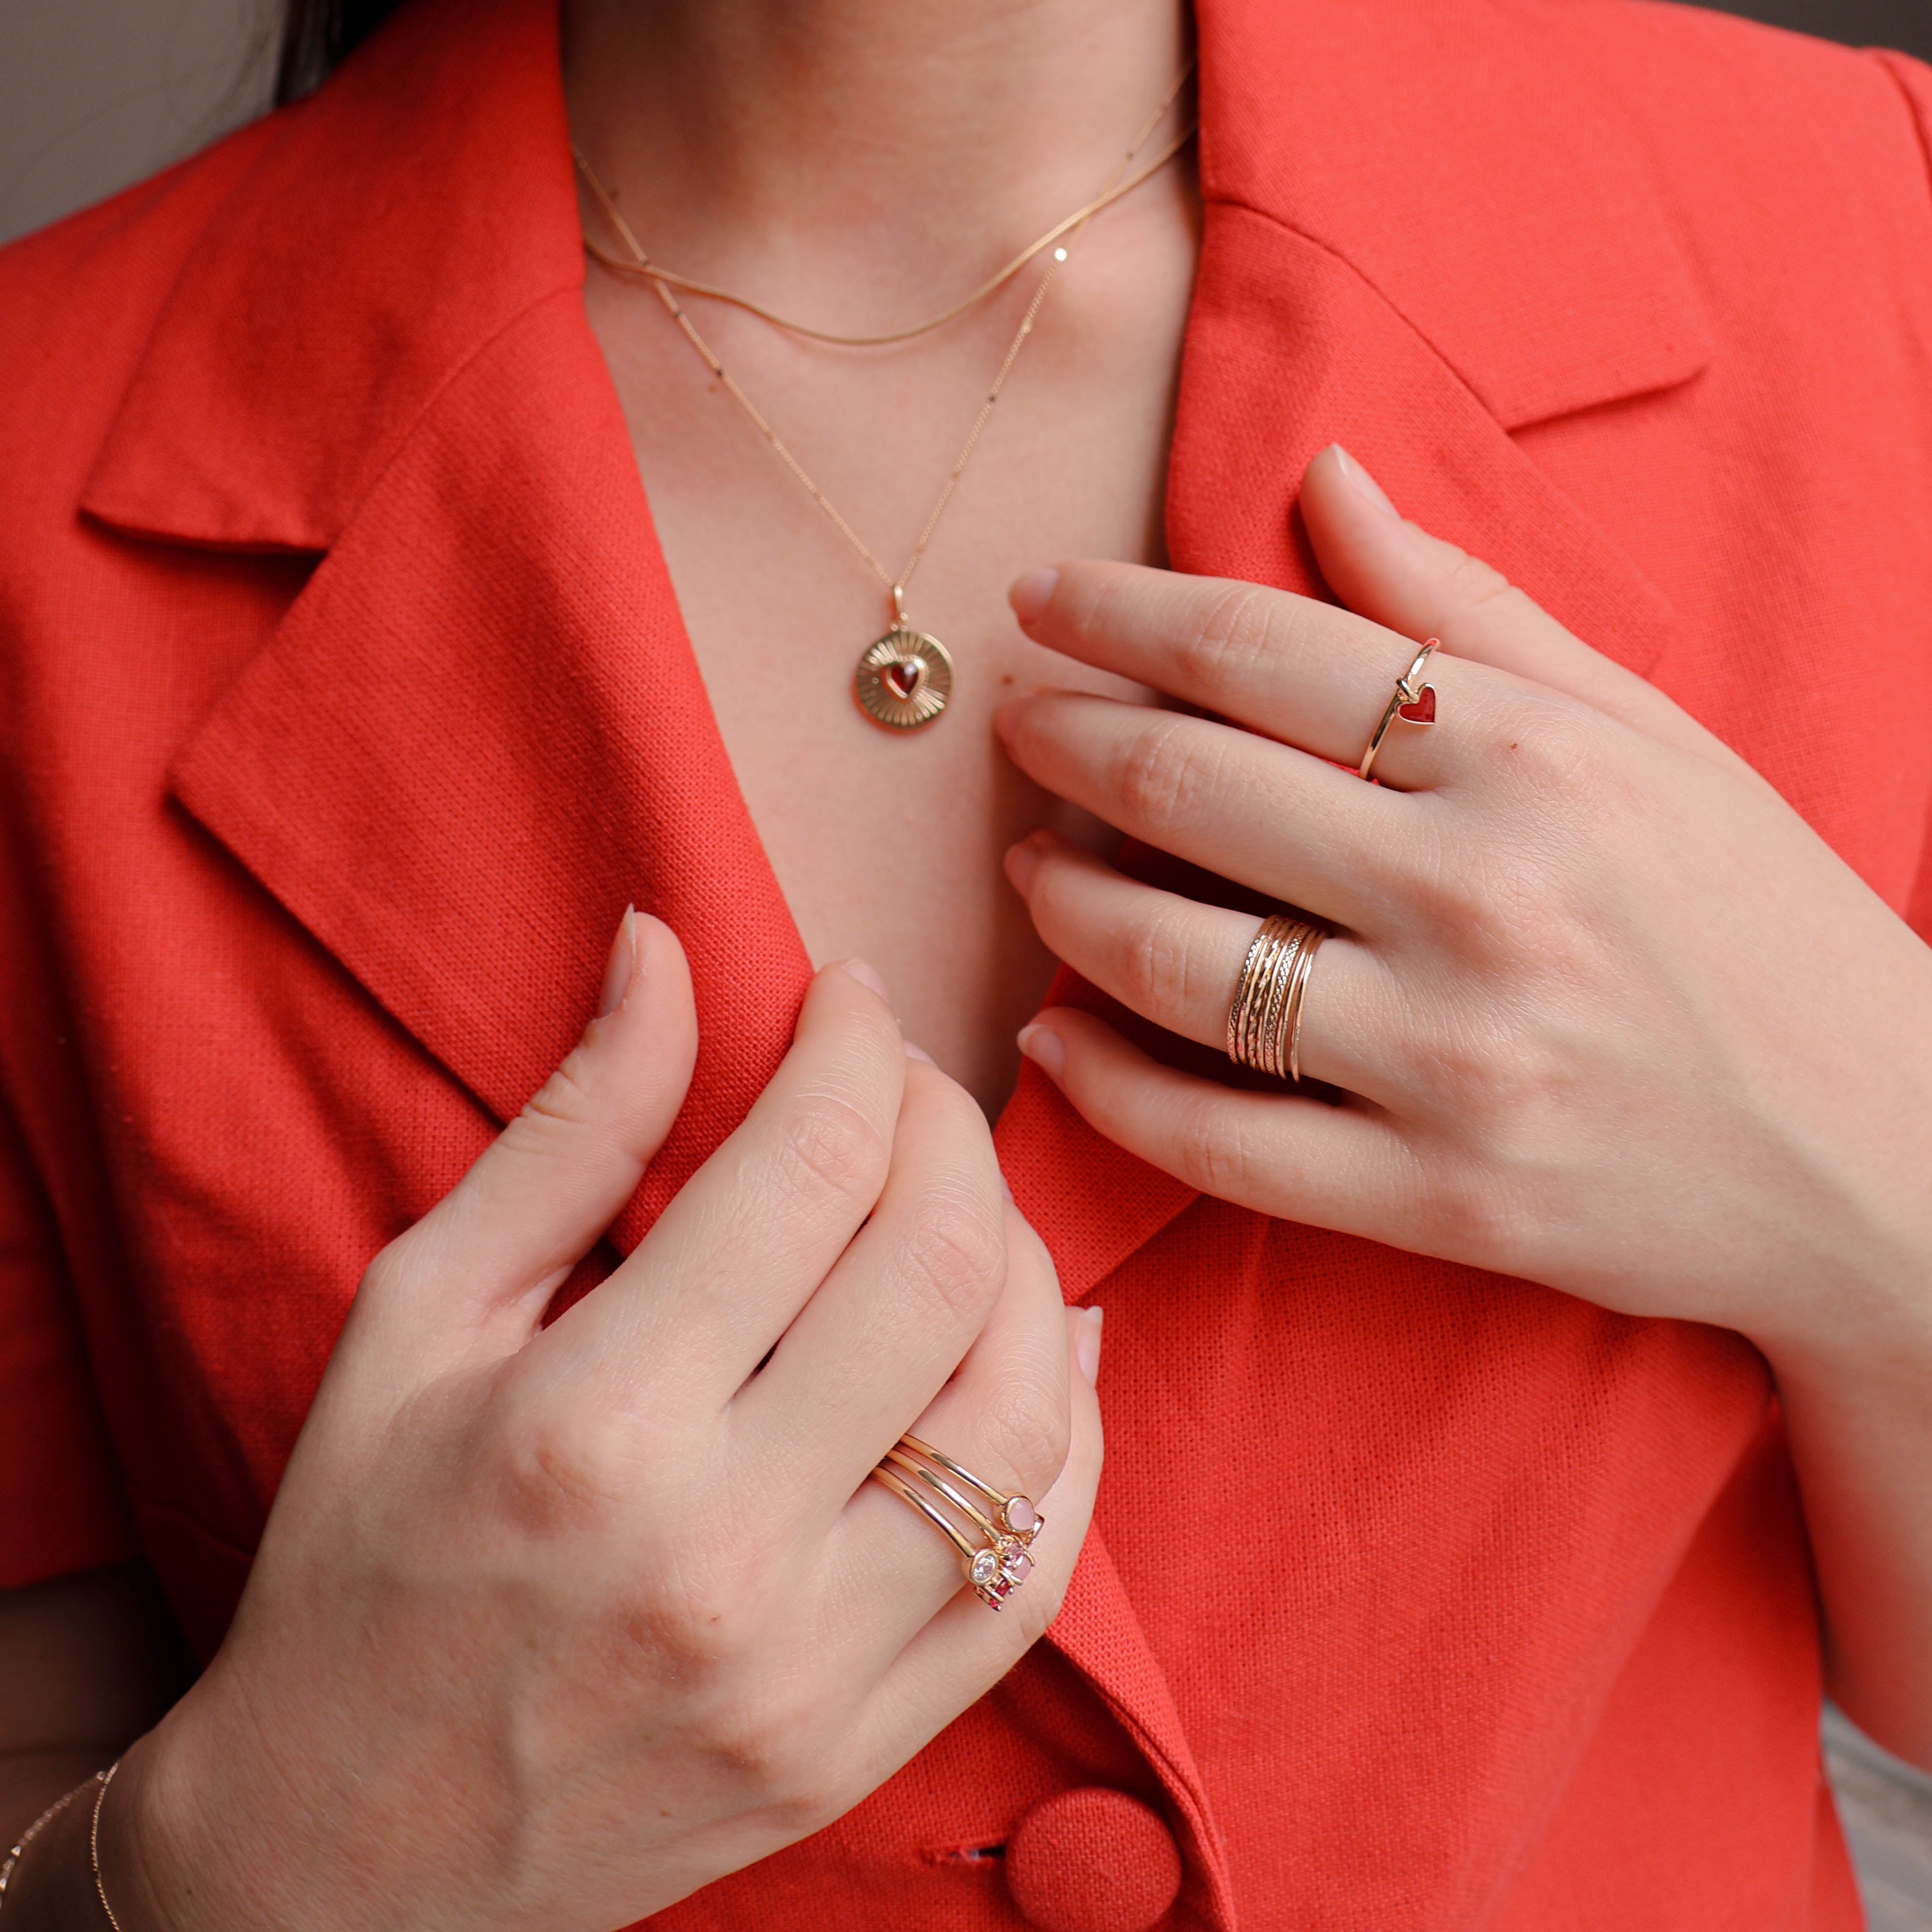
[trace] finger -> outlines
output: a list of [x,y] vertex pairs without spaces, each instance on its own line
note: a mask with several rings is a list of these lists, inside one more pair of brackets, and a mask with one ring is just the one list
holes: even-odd
[[1038,1501],[1046,1524],[1030,1551],[1036,1568],[995,1616],[964,1586],[956,1555],[910,1508],[869,1482],[854,1502],[878,1516],[882,1534],[892,1519],[878,1506],[887,1504],[904,1520],[897,1529],[909,1555],[916,1545],[907,1533],[921,1531],[951,1566],[956,1585],[931,1616],[914,1624],[904,1646],[887,1664],[853,1729],[853,1748],[869,1785],[890,1772],[1000,1678],[1049,1627],[1058,1613],[1090,1522],[1104,1448],[1100,1405],[1087,1367],[1098,1370],[1100,1351],[1099,1310],[1066,1310],[1069,1447],[1060,1475]]
[[[1080,1369],[1080,1326],[1060,1300],[1058,1278],[1036,1236],[1014,1277],[1014,1286],[956,1376],[919,1418],[899,1426],[948,1456],[1004,1497],[1024,1496],[1038,1514],[1033,1541],[1016,1554],[1013,1584],[1000,1603],[1000,1616],[1027,1606],[1048,1559],[1070,1559],[1083,1529],[1048,1510],[1092,1390]],[[962,1589],[982,1618],[988,1607],[972,1590],[962,1551],[903,1496],[862,1479],[826,1540],[830,1601],[872,1604],[874,1612],[856,1632],[858,1676],[874,1680]],[[990,1541],[986,1524],[974,1524],[932,1487],[908,1475],[908,1486],[958,1522],[976,1552]],[[950,1475],[950,1484],[1003,1533],[997,1508]],[[1014,1210],[1018,1247],[1031,1232]]]
[[1313,458],[1305,475],[1300,501],[1306,526],[1324,578],[1352,610],[1407,634],[1440,637],[1445,652],[1531,680],[1580,700],[1665,742],[1732,760],[1732,755],[1666,697],[1641,677],[1584,644],[1491,566],[1402,518],[1365,469],[1337,445]]
[[[1006,1290],[956,1374],[921,1412],[901,1412],[847,1495],[825,1540],[830,1602],[874,1605],[859,1639],[869,1659],[862,1674],[876,1676],[967,1581],[960,1552],[914,1507],[865,1476],[908,1430],[944,1452],[1000,1494],[1042,1500],[1059,1477],[1071,1443],[1067,1324],[1056,1274],[1044,1245],[1014,1207],[1006,1209],[1012,1259]],[[955,1480],[953,1484],[997,1525],[991,1506]],[[914,1478],[910,1486],[944,1510],[944,1501],[928,1486]],[[1050,1520],[1037,1533],[1032,1548],[1042,1550],[1054,1526]],[[986,1537],[962,1520],[961,1526],[978,1546]],[[1032,1583],[1030,1574],[1013,1593],[1016,1602]]]
[[[1016,844],[1006,855],[1007,874],[1027,902],[1036,929],[1048,949],[1077,973],[1147,1019],[1203,1046],[1225,1048],[1228,1018],[1248,952],[1262,922],[1256,916],[1204,904],[1128,879],[1084,849],[1045,831]],[[1402,1090],[1388,1066],[1388,1042],[1397,1036],[1402,1010],[1385,970],[1369,950],[1340,934],[1326,940],[1315,958],[1304,995],[1299,1060],[1304,1076],[1387,1103]]]
[[1059,1007],[1042,1013],[1021,1034],[1022,1048],[1094,1129],[1127,1150],[1203,1192],[1270,1216],[1385,1240],[1408,1223],[1418,1180],[1406,1144],[1387,1117],[1364,1102],[1338,1107],[1291,1091],[1280,1095],[1238,1090],[1160,1065],[1091,1015]]
[[911,1064],[893,1141],[891,1172],[871,1218],[782,1336],[771,1359],[740,1394],[735,1418],[764,1471],[761,1482],[789,1512],[825,1534],[858,1484],[946,1383],[1001,1303],[1007,1275],[1007,1205],[986,1116],[970,1095],[934,1067]]
[[611,950],[598,1012],[557,1070],[442,1201],[380,1257],[358,1298],[359,1322],[380,1319],[385,1344],[419,1369],[424,1352],[508,1353],[528,1341],[555,1290],[622,1209],[669,1131],[688,1088],[697,1045],[695,1015],[688,969],[679,940],[660,920],[627,910]]
[[1012,701],[998,713],[998,725],[1012,760],[1040,785],[1150,845],[1358,932],[1373,932],[1392,896],[1429,866],[1435,830],[1414,800],[1369,784],[1321,760],[1222,724],[1082,693],[1042,691]]
[[[1114,670],[1325,760],[1356,770],[1396,686],[1418,656],[1418,642],[1332,604],[1256,585],[1112,562],[1076,562],[1018,580],[1009,596],[1029,637],[1079,660]],[[1426,678],[1444,715],[1454,715],[1463,728],[1449,734],[1405,722],[1392,728],[1378,755],[1375,775],[1386,784],[1408,790],[1453,782],[1468,766],[1479,739],[1467,727],[1480,715],[1491,679],[1486,672],[1438,652],[1431,657]]]
[[836,965],[818,974],[803,1001],[792,1048],[746,1119],[677,1194],[622,1266],[540,1336],[550,1372],[574,1390],[574,1399],[598,1398],[623,1405],[676,1402],[693,1412],[721,1413],[822,1280],[872,1210],[886,1181],[908,1061],[896,1022],[886,1002],[849,969]]

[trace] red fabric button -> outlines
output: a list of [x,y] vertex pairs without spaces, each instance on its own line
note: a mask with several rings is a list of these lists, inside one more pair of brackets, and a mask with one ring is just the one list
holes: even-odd
[[1180,1855],[1167,1825],[1146,1804],[1118,1790],[1094,1787],[1066,1792],[1042,1802],[1027,1815],[1010,1839],[1004,1864],[1012,1898],[1030,1924],[1042,1932],[1148,1932],[1166,1915],[1178,1894],[1183,1875]]

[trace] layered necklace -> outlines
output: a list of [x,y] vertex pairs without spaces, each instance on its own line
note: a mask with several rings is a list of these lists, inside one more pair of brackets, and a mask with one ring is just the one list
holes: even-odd
[[[1190,61],[1141,128],[1100,193],[1036,238],[973,292],[938,315],[910,327],[871,336],[841,334],[789,320],[742,296],[677,274],[652,260],[584,154],[573,146],[575,164],[630,259],[613,255],[586,236],[586,250],[608,269],[648,280],[685,338],[780,460],[878,580],[891,600],[890,626],[858,656],[851,686],[858,705],[875,724],[896,732],[916,731],[937,720],[950,701],[955,678],[954,660],[938,639],[913,626],[905,614],[906,591],[969,463],[1061,265],[1089,220],[1160,172],[1194,136],[1192,124],[1137,170],[1135,164],[1178,98],[1192,70]],[[896,575],[890,572],[794,455],[764,415],[724,368],[694,323],[676,292],[730,304],[794,337],[842,347],[874,348],[902,343],[936,331],[989,297],[1049,248],[1052,252],[951,470],[904,565]]]

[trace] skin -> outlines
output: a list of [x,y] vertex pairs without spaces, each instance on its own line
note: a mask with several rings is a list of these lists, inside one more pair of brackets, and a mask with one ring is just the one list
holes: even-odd
[[[1096,1323],[1063,1308],[1050,1259],[1004,1195],[983,1116],[956,1082],[910,1055],[869,968],[829,968],[807,994],[793,1050],[757,1104],[609,1280],[545,1327],[553,1294],[632,1192],[684,1100],[697,1038],[688,974],[669,928],[628,914],[614,946],[604,1010],[548,1084],[446,1198],[371,1264],[285,1475],[233,1627],[208,1670],[121,1762],[102,1838],[101,1873],[124,1928],[607,1928],[650,1912],[824,1825],[857,1802],[1010,1669],[1056,1612],[1084,1532],[1099,1471]],[[867,1473],[910,1426],[1000,1485],[1043,1498],[1037,1570],[994,1616],[967,1593],[951,1546]],[[82,1807],[21,1865],[6,1907],[26,1928],[94,1923]]]
[[[1623,1313],[1721,1324],[1754,1340],[1775,1374],[1802,1491],[1826,1612],[1828,1685],[1852,1718],[1903,1757],[1932,1758],[1932,952],[1743,762],[1660,694],[1576,638],[1484,566],[1400,518],[1360,466],[1330,449],[1307,472],[1300,506],[1324,574],[1348,610],[1278,592],[1106,564],[1077,563],[1022,579],[1012,601],[1029,634],[1079,661],[1150,681],[1228,724],[1057,690],[1018,698],[998,720],[1010,754],[1037,782],[1135,836],[1322,916],[1337,928],[1314,962],[1302,1034],[1304,1071],[1342,1098],[1238,1092],[1159,1065],[1095,1018],[1064,1009],[1040,1015],[1022,1046],[1098,1130],[1160,1167],[1245,1206],[1545,1283]],[[1016,844],[1006,867],[1049,946],[1097,985],[1178,1035],[1217,1045],[1255,918],[1156,892],[1047,832]],[[1366,785],[1351,772],[1396,676],[1432,635],[1438,723],[1394,729]]]
[[[1082,238],[915,586],[910,611],[974,668],[944,731],[906,743],[867,726],[846,695],[852,660],[884,625],[885,596],[724,398],[649,293],[592,269],[586,304],[626,410],[660,535],[733,760],[814,960],[875,957],[908,1025],[980,1105],[951,1108],[949,1148],[919,1202],[983,1194],[992,1174],[983,1112],[1002,1103],[1019,1061],[1013,1033],[1044,993],[1053,962],[998,871],[1004,845],[1042,819],[1102,843],[1106,830],[1048,800],[1000,754],[990,723],[998,700],[1056,663],[1004,614],[1003,586],[1037,548],[1157,561],[1166,452],[1197,228],[1191,178],[1177,166]],[[1064,0],[989,5],[957,0],[575,0],[565,8],[566,77],[575,134],[662,258],[838,326],[889,326],[964,290],[1100,185],[1185,58],[1184,11],[1170,0]],[[707,315],[716,344],[881,552],[909,549],[1030,290],[1023,283],[952,329],[877,363],[802,357]],[[308,1868],[304,1821],[261,1811],[272,1780],[231,1781],[226,1763],[261,1765],[229,1732],[248,1696],[195,1690],[116,1780],[103,1841],[122,1924],[201,1925],[266,1908],[248,1874]],[[0,1705],[0,1828],[10,1831],[150,1728],[179,1688],[170,1672],[146,1668],[156,1641],[152,1587],[129,1575],[16,1595],[0,1623],[0,1682],[53,1659],[34,1707]],[[934,1671],[943,1694],[908,1700],[900,1736],[936,1730],[980,1693],[1044,1624],[1078,1546],[1100,1453],[1087,1382],[1068,1370],[1061,1315],[1039,1292],[1028,1303],[1035,1348],[1060,1352],[1062,1387],[995,1393],[989,1412],[1067,1451],[1036,1575],[997,1620],[962,1600],[998,1636]],[[380,1848],[413,1858],[444,1771],[356,1822],[359,1840],[275,1921],[351,1923],[391,1880]],[[10,1924],[96,1927],[81,1807],[38,1839],[8,1898]],[[957,1587],[955,1559],[930,1528],[870,1485],[856,1504],[910,1568],[868,1588],[920,1606],[922,1626]],[[302,1591],[262,1586],[211,1678],[232,1687],[277,1676],[321,1634],[300,1632]],[[305,1553],[314,1526],[292,1469],[266,1545]],[[779,1829],[746,1826],[729,1850],[677,1852],[687,1877],[774,1848]],[[1035,1448],[980,1446],[986,1473],[1026,1464],[1038,1494],[1052,1472]],[[916,835],[917,868],[849,838],[854,823]],[[627,1873],[609,1924],[633,1917],[669,1882]],[[94,1604],[85,1641],[58,1646],[50,1636],[82,1597]],[[1037,1277],[1036,1243],[1005,1212],[999,1266],[1018,1247]],[[762,1213],[754,1174],[720,1217],[743,1221]],[[1096,1358],[1097,1319],[1075,1331],[1076,1361]],[[372,1521],[388,1506],[380,1474],[358,1507]],[[577,1898],[544,1904],[547,1925],[571,1922]],[[473,1760],[475,1738],[448,1744],[446,1766]],[[964,1456],[985,1424],[941,1438]],[[292,1738],[318,1714],[281,1711]],[[792,1796],[792,1822],[826,1810]],[[444,1654],[440,1629],[415,1639]]]
[[[1190,168],[1179,162],[1096,220],[1075,243],[908,593],[908,616],[945,642],[960,668],[953,704],[938,724],[909,739],[871,726],[850,697],[853,664],[891,619],[887,594],[712,377],[649,288],[591,266],[586,304],[614,378],[685,622],[735,772],[810,956],[819,963],[856,954],[879,967],[913,1037],[997,1114],[1018,1071],[1014,1036],[1045,993],[1054,962],[999,873],[1004,847],[1042,823],[1104,849],[1107,829],[1038,788],[1000,754],[991,721],[1001,698],[1051,678],[1126,695],[1136,686],[1045,651],[1012,622],[1003,593],[1016,572],[1046,556],[1100,556],[1159,565],[1166,452],[1198,228]],[[886,329],[934,314],[1100,189],[1188,57],[1181,10],[1164,0],[730,0],[715,5],[583,4],[567,10],[566,75],[580,142],[653,259],[833,330]],[[690,304],[707,342],[888,570],[909,554],[1036,284],[1030,272],[952,326],[892,350],[854,352],[800,342],[715,302]],[[586,229],[616,248],[586,194]]]
[[[1195,853],[1224,871],[1330,915],[1304,1037],[1309,1070],[1357,1096],[1331,1108],[1181,1082],[1093,1022],[1048,1014],[1027,1049],[1102,1133],[1214,1191],[1280,1214],[1503,1268],[1634,1311],[1719,1320],[1771,1359],[1792,1430],[1829,1618],[1834,1688],[1893,1748],[1924,1760],[1929,1066],[1907,1042],[1928,989],[1924,952],[1757,780],[1654,692],[1378,509],[1337,458],[1311,472],[1303,508],[1336,592],[1360,616],[1132,566],[1152,566],[1196,212],[1179,169],[1082,238],[916,582],[912,615],[952,644],[968,674],[937,731],[905,741],[858,720],[844,695],[886,604],[728,402],[652,298],[593,272],[586,304],[616,383],[695,652],[746,797],[814,958],[880,961],[908,1029],[988,1112],[1010,1085],[1015,1024],[1036,1007],[1057,951],[1162,1024],[1216,1040],[1252,920],[1171,903],[1112,874],[1109,827]],[[982,1120],[958,1087],[889,1049],[891,1015],[862,983],[822,976],[775,1108],[856,1081],[887,1151],[800,1185],[784,1134],[735,1142],[686,1220],[734,1226],[788,1204],[773,1224],[799,1241],[730,1291],[782,1282],[759,1347],[887,1334],[829,1420],[706,1321],[727,1263],[667,1238],[611,1294],[621,1374],[533,1333],[530,1311],[646,1156],[680,1090],[680,966],[648,922],[646,981],[668,1004],[620,1053],[600,1021],[580,1067],[374,1270],[280,1498],[236,1634],[214,1668],[130,1757],[106,1816],[104,1858],[127,1930],[261,1923],[611,1924],[665,1902],[847,1808],[991,1682],[1044,1625],[1084,1524],[1100,1456],[1090,1383],[1036,1245],[996,1190]],[[566,9],[566,79],[579,137],[654,254],[830,327],[880,328],[934,306],[1084,197],[1183,57],[1178,8],[1117,1],[583,0]],[[876,360],[805,349],[724,314],[701,318],[722,355],[838,502],[896,564],[1002,350],[1026,286],[938,338]],[[867,1487],[866,1460],[928,1402],[930,1426],[990,1471],[1044,1487],[1059,1567],[995,1622],[904,1506]],[[1380,790],[1321,760],[1353,760],[1412,639],[1440,634],[1444,726],[1397,734]],[[932,1257],[866,1274],[836,1260],[864,1204],[878,1229],[963,1215],[981,1232],[952,1294],[934,1297]],[[50,1827],[8,1909],[23,1927],[96,1924],[80,1809]],[[20,1820],[153,1716],[163,1678],[134,1680],[108,1715],[21,1757]],[[773,1480],[771,1444],[811,1449],[789,1538],[690,1515],[690,1494]],[[1612,1024],[1634,974],[1674,1032],[1641,1066]],[[824,1604],[856,1573],[878,1616],[825,1668]],[[131,1654],[148,1623],[115,1583],[82,1671]],[[1791,1014],[1822,966],[1842,994],[1795,1066]],[[437,1701],[453,1642],[500,1716]],[[1778,976],[1779,935],[1800,913],[1814,946],[1802,986]],[[710,1408],[651,1378],[662,1360],[709,1364]],[[666,1594],[648,1556],[696,1541],[695,1582]],[[550,1252],[519,1249],[515,1225],[549,1186]],[[1125,560],[1068,566],[997,601],[1029,558]],[[373,1432],[406,1449],[410,1494],[362,1447]],[[794,1627],[817,1629],[812,1696],[798,1696]],[[384,1656],[343,1654],[343,1622],[374,1619]],[[1659,921],[1654,907],[1714,894],[1708,914]],[[1236,722],[1149,711],[1160,692]],[[45,1632],[50,1596],[0,1629]],[[609,1695],[614,1649],[626,1666],[622,1705]]]

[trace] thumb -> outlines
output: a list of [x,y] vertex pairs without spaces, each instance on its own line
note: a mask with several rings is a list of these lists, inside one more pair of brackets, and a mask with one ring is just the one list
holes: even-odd
[[1414,639],[1436,637],[1450,655],[1489,664],[1574,697],[1653,737],[1709,754],[1714,742],[1672,702],[1642,679],[1576,638],[1493,567],[1403,518],[1369,472],[1340,445],[1331,445],[1314,458],[1304,475],[1300,502],[1310,538],[1324,580],[1348,608]]
[[611,949],[598,1012],[558,1069],[444,1199],[376,1258],[362,1282],[346,1347],[365,1340],[357,1331],[373,1326],[383,1331],[380,1352],[418,1374],[428,1360],[512,1353],[533,1334],[551,1297],[627,1202],[673,1125],[688,1087],[698,1042],[695,1012],[686,956],[669,926],[628,909]]

